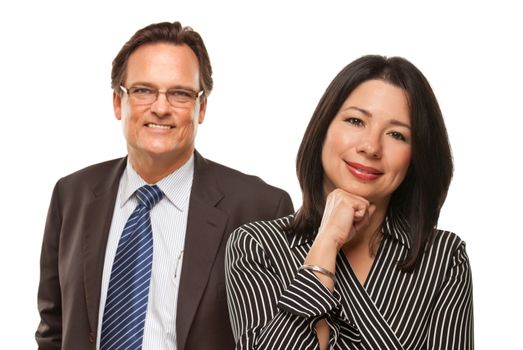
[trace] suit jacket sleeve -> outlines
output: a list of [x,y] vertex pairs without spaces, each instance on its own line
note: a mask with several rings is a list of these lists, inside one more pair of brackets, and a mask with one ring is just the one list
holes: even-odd
[[45,226],[41,255],[40,268],[40,281],[38,291],[38,308],[41,320],[35,335],[36,340],[39,349],[46,350],[61,349],[62,322],[61,311],[61,296],[58,266],[59,242],[59,236],[61,223],[59,198],[58,193],[58,183],[54,189],[49,209]]

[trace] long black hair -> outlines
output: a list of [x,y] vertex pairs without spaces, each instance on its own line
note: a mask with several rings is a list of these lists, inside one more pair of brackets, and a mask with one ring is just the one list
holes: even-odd
[[399,265],[405,272],[414,269],[421,258],[426,245],[434,236],[439,214],[446,197],[453,171],[453,162],[446,129],[440,108],[430,85],[424,75],[411,63],[402,57],[386,57],[368,54],[354,61],[341,70],[328,87],[319,102],[306,129],[297,157],[297,173],[303,197],[303,203],[291,227],[293,232],[303,235],[311,235],[317,230],[321,222],[325,203],[321,154],[328,127],[344,102],[356,87],[368,80],[379,79],[401,88],[407,93],[410,112],[412,136],[412,147],[411,162],[404,180],[391,196],[386,218],[392,227],[399,227],[408,233],[410,248],[407,256]]

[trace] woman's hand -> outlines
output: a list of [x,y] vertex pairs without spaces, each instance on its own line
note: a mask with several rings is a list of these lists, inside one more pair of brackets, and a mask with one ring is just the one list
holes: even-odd
[[[327,196],[326,203],[322,220],[318,233],[304,262],[305,265],[315,265],[334,273],[336,270],[336,256],[343,245],[358,236],[358,230],[361,233],[370,222],[370,218],[375,210],[375,206],[364,198],[349,193],[340,189],[336,189]],[[332,291],[334,290],[334,280],[327,275],[317,272],[313,272],[327,288]]]
[[[358,231],[362,231],[370,222],[370,218],[375,210],[375,206],[363,197],[354,195],[340,189],[334,189],[327,197],[321,224],[316,237],[303,264],[310,265],[316,265],[334,273],[336,270],[336,257],[342,246],[358,235]],[[320,347],[320,349],[327,349],[330,334],[330,330],[325,320],[322,319],[317,322],[315,326],[316,333]],[[322,283],[327,288],[332,292],[334,288],[335,281],[322,273],[314,272],[316,276]]]
[[315,240],[327,240],[335,244],[336,252],[340,250],[342,246],[352,239],[370,223],[370,218],[375,210],[375,206],[363,197],[357,196],[340,189],[334,189],[327,197],[321,224]]

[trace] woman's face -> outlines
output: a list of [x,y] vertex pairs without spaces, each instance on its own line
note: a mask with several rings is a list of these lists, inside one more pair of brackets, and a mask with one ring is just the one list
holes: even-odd
[[376,205],[387,204],[391,195],[404,179],[410,163],[411,155],[411,131],[410,114],[406,92],[402,89],[381,80],[369,80],[359,85],[348,97],[332,121],[328,128],[322,151],[322,163],[324,174],[324,189],[326,194],[337,188],[365,198]]

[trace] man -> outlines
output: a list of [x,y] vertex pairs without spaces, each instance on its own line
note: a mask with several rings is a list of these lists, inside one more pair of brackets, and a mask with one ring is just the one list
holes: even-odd
[[[35,337],[40,349],[232,349],[234,345],[227,308],[224,275],[224,250],[229,233],[242,224],[250,221],[280,217],[292,212],[292,203],[286,192],[266,184],[258,178],[246,175],[203,158],[195,149],[194,143],[198,124],[204,120],[208,96],[212,89],[212,71],[206,48],[198,33],[176,22],[152,24],[138,31],[123,47],[113,62],[112,74],[113,102],[116,119],[121,120],[129,156],[88,167],[59,180],[54,190],[45,228],[41,259],[41,276],[38,294],[38,304],[41,320]],[[139,253],[132,251],[132,258],[121,258],[132,245],[126,243],[126,237],[136,237],[136,244],[144,244]],[[117,280],[119,268],[131,270],[129,277]],[[154,195],[143,200],[151,190]],[[112,306],[128,303],[119,308]]]

